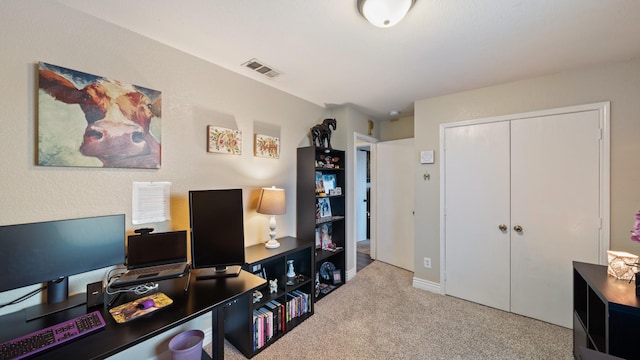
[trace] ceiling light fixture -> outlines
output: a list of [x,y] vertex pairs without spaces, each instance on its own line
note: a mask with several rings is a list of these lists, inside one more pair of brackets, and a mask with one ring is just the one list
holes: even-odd
[[403,19],[415,2],[415,0],[357,0],[357,7],[359,12],[365,19],[375,26],[385,28],[393,26]]

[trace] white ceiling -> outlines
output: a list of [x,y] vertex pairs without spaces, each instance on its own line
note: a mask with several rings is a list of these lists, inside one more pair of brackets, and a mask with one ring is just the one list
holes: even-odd
[[[401,110],[400,116],[412,114],[414,101],[436,96],[558,72],[568,69],[599,63],[626,60],[640,57],[640,0],[417,0],[407,17],[395,27],[383,29],[368,24],[357,12],[354,0],[57,0],[62,3],[264,83],[317,104],[329,107],[348,103],[374,119],[388,119],[390,110]],[[271,80],[240,65],[255,57],[283,74]]]

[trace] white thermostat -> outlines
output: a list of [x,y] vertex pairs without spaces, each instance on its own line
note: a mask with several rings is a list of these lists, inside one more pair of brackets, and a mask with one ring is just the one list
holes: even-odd
[[432,150],[428,150],[430,151],[421,151],[420,154],[420,160],[421,164],[433,164],[434,162],[434,151]]

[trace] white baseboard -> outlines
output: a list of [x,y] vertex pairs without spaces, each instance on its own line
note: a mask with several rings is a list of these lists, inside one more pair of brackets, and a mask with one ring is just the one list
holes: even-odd
[[357,270],[357,268],[353,267],[355,268],[350,269],[346,271],[346,281],[348,281],[352,279],[356,276]]
[[443,295],[442,290],[439,283],[437,283],[414,277],[413,280],[413,287],[424,290],[436,293]]
[[203,342],[204,346],[208,345],[208,344],[212,343],[212,327],[207,327],[209,328],[203,329],[203,331],[205,334],[205,336]]

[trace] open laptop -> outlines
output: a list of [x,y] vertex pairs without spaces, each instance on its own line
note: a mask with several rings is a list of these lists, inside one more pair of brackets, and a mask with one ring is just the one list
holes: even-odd
[[124,273],[111,284],[112,287],[120,287],[167,279],[180,277],[187,273],[189,266],[187,262],[187,231],[179,231],[156,233],[146,233],[128,236],[127,257],[126,265],[128,270]]

